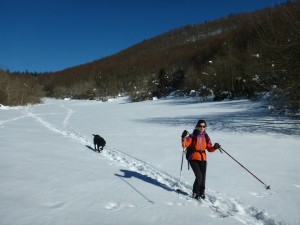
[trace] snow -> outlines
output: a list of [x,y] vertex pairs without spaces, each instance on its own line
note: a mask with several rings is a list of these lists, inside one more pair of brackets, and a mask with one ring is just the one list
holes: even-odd
[[1,104],[0,105],[0,110],[6,110],[10,107],[5,106]]
[[[300,180],[299,121],[286,118],[276,118],[267,116],[268,106],[260,102],[253,102],[246,100],[200,103],[194,98],[182,99],[174,98],[134,103],[125,98],[119,98],[107,102],[45,99],[43,104],[20,107],[0,107],[0,225],[7,225],[64,224],[62,225],[127,224],[170,224],[174,225],[191,224],[263,224],[267,225],[300,224]],[[199,202],[186,196],[177,194],[174,189],[178,188],[189,193],[194,180],[193,171],[187,169],[187,164],[185,160],[180,178],[180,166],[182,154],[180,135],[185,128],[191,132],[198,119],[206,119],[208,124],[207,131],[213,141],[221,144],[223,148],[266,184],[271,186],[271,190],[266,190],[263,185],[224,153],[217,152],[208,153],[207,190],[207,201]],[[98,134],[106,139],[107,145],[100,154],[93,151],[93,134]]]

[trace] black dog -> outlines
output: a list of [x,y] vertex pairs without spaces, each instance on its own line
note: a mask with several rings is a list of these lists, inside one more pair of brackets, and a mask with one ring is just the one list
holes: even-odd
[[100,154],[100,150],[101,148],[101,152],[106,144],[106,142],[101,136],[93,134],[94,138],[93,140],[94,142],[94,147],[95,151],[99,152]]

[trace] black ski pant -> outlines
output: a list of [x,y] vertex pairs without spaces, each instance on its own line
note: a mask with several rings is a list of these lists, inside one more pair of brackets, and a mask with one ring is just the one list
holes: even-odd
[[206,161],[190,160],[189,162],[192,169],[195,175],[195,180],[193,186],[193,193],[197,195],[198,196],[204,195],[205,186],[206,172],[207,163]]

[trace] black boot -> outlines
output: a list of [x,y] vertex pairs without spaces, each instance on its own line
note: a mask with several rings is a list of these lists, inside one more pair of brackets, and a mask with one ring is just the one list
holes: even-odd
[[205,199],[205,188],[204,187],[200,187],[199,194],[199,195],[201,199]]
[[193,193],[193,196],[192,197],[197,200],[204,199],[205,197],[204,193],[203,195],[197,193]]
[[205,193],[201,194],[198,196],[202,199],[205,199],[205,194],[203,194]]
[[192,198],[193,196],[193,198],[198,200],[200,197],[201,196],[197,193],[193,193]]

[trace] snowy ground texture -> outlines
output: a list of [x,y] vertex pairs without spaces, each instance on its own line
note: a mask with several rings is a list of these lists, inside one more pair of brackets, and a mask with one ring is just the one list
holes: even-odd
[[[174,225],[201,224],[211,225],[224,224],[263,224],[267,225],[300,224],[300,138],[300,126],[298,121],[285,118],[269,118],[266,113],[267,107],[262,103],[254,103],[246,100],[200,103],[193,99],[170,99],[132,103],[123,98],[106,102],[45,99],[44,104],[22,107],[0,107],[0,225],[39,225],[43,224],[58,225],[131,225],[166,224]],[[208,153],[208,161],[206,201],[197,201],[185,195],[179,195],[174,190],[178,188],[189,193],[194,179],[193,170],[188,170],[185,159],[180,179],[180,167],[182,152],[180,136],[184,128],[191,132],[198,119],[206,119],[208,123],[207,131],[213,143],[219,142],[224,149],[267,184],[271,186],[271,190],[266,190],[264,186],[226,155],[219,152]],[[101,154],[93,151],[92,134],[98,134],[106,139],[107,145]]]

